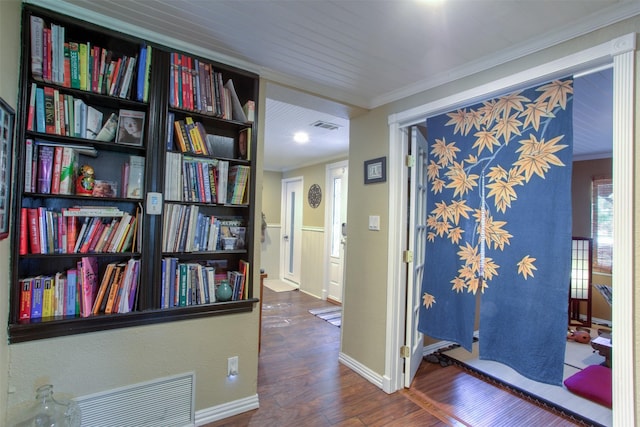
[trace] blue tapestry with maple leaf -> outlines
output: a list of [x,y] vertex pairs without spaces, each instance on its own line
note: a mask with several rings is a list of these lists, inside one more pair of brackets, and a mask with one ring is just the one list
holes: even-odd
[[479,357],[506,364],[528,378],[551,384],[561,384],[566,342],[571,240],[572,105],[573,89],[572,79],[563,79],[513,93],[427,119],[427,129],[429,149],[427,219],[428,234],[426,248],[419,330],[433,338],[455,341],[471,352],[477,303],[479,298]]

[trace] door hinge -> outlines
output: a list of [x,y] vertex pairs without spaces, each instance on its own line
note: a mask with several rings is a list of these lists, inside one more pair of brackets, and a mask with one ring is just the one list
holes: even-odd
[[403,262],[405,263],[409,263],[413,262],[413,251],[407,250],[406,249],[403,253]]
[[407,155],[405,158],[405,163],[406,167],[413,167],[415,164],[415,156],[411,155]]
[[400,354],[402,358],[406,358],[410,357],[410,348],[407,346],[402,346],[400,350]]

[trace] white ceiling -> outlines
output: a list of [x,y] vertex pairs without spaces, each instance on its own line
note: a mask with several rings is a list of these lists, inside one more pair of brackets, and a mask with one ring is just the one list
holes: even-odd
[[[302,148],[294,147],[290,141],[292,134],[318,120],[325,120],[337,124],[363,109],[369,109],[495,66],[551,46],[640,13],[640,0],[524,0],[518,1],[496,0],[139,0],[28,0],[31,2],[153,41],[257,72],[272,83],[267,85],[265,145],[265,170],[285,170],[346,155],[348,122],[338,131],[312,133],[310,142]],[[593,127],[585,134],[593,136],[601,127]],[[581,119],[584,125],[594,124],[594,118]],[[601,146],[589,150],[603,151]]]

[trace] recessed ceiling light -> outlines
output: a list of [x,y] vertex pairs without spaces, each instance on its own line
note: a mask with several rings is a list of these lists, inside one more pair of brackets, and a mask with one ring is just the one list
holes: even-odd
[[308,133],[304,132],[296,132],[293,137],[295,142],[301,143],[305,143],[309,141],[309,137]]

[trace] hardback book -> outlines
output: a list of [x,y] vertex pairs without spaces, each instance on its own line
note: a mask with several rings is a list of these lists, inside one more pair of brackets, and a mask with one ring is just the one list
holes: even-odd
[[119,113],[118,125],[116,137],[116,142],[122,144],[126,144],[140,146],[143,144],[145,117],[145,112],[132,110],[121,109]]
[[51,194],[51,188],[54,156],[54,147],[41,145],[39,146],[38,163],[37,192],[43,194]]
[[133,80],[133,76],[137,61],[137,57],[133,56],[128,58],[124,71],[121,84],[119,88],[118,96],[121,98],[127,98],[130,92],[131,85]]
[[129,167],[128,182],[126,194],[126,198],[134,198],[141,199],[144,191],[144,179],[145,157],[134,155],[130,155],[129,162]]
[[36,99],[37,85],[34,81],[31,86],[30,96],[29,101],[29,106],[27,122],[27,131],[31,131],[35,130],[34,125],[35,127],[35,119]]
[[38,254],[42,253],[40,234],[40,226],[38,208],[28,208],[27,213],[28,229],[30,253],[33,254]]
[[25,157],[24,168],[25,166],[24,175],[24,192],[33,192],[34,190],[32,183],[34,170],[33,167],[34,141],[31,139],[25,139]]
[[52,175],[51,190],[51,194],[59,194],[60,188],[60,181],[62,164],[63,146],[58,146],[54,148],[53,168]]
[[31,15],[30,20],[31,64],[32,77],[36,80],[43,80],[43,38],[44,20],[38,16]]
[[80,98],[74,98],[74,134],[79,137],[84,138],[86,134],[86,124],[87,106]]
[[144,93],[145,75],[147,56],[147,49],[145,44],[143,44],[140,49],[137,74],[136,77],[136,100],[142,102],[144,98]]
[[20,223],[19,246],[19,254],[24,255],[28,254],[29,250],[29,239],[28,216],[28,208],[24,207],[21,207],[20,218]]
[[79,48],[79,44],[76,42],[69,42],[70,70],[70,78],[71,88],[80,89],[80,71]]
[[152,50],[152,46],[146,46],[146,57],[145,70],[144,85],[143,102],[148,102],[149,96],[149,83],[151,70]]
[[37,87],[36,92],[36,131],[40,133],[46,133],[45,105],[45,99],[44,88],[40,87]]
[[248,100],[243,106],[243,110],[245,113],[248,122],[254,122],[255,120],[255,102],[252,100]]
[[49,134],[55,134],[56,132],[55,128],[56,118],[56,111],[54,103],[54,88],[47,86],[44,89],[44,94],[45,132]]
[[238,158],[246,160],[250,160],[250,152],[252,136],[252,128],[246,128],[239,131],[238,142]]

